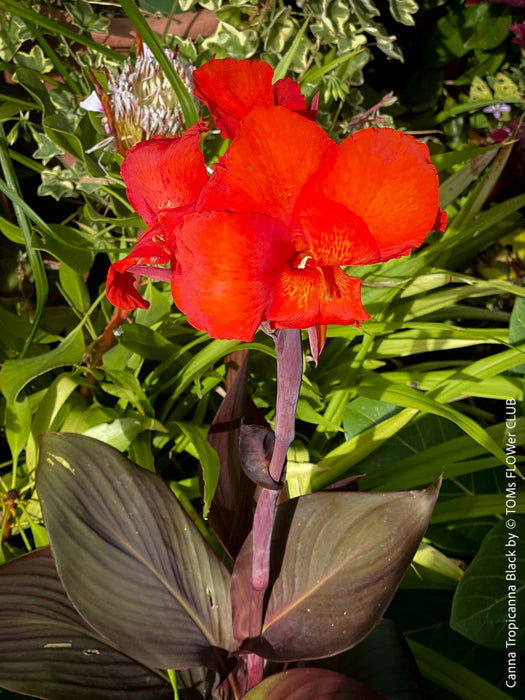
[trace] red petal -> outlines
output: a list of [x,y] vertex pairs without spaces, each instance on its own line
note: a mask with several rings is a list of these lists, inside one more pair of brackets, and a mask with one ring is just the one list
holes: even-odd
[[246,341],[251,340],[273,301],[276,283],[285,260],[292,256],[286,229],[278,222],[268,216],[221,213],[215,213],[188,215],[177,239],[177,264],[172,279],[172,293],[176,304],[188,317],[188,321],[197,328],[205,330],[214,338],[234,338]]
[[[274,303],[268,314],[268,319],[275,328],[306,328],[317,325],[339,324],[344,325],[357,324],[370,318],[362,306],[360,296],[361,283],[359,279],[347,276],[339,267],[325,268],[323,272],[318,268],[298,270],[287,267],[283,272],[279,280]],[[328,276],[331,299],[327,293],[327,280]]]
[[157,241],[160,231],[159,225],[155,224],[144,232],[130,253],[124,258],[111,265],[106,282],[106,294],[109,300],[114,306],[126,310],[131,310],[135,308],[148,308],[149,304],[138,292],[136,288],[137,276],[126,270],[139,264],[162,264],[168,261],[170,257],[168,252]]
[[127,187],[128,198],[133,207],[149,226],[155,221],[160,210],[185,206],[195,201],[208,178],[204,159],[199,147],[199,134],[205,129],[203,122],[199,122],[186,131],[182,137],[155,137],[147,141],[141,142],[129,150],[121,167],[121,173]]
[[275,103],[272,88],[273,68],[263,61],[253,60],[238,60],[228,59],[212,59],[193,72],[195,95],[207,105],[223,137],[231,139],[235,136],[240,120],[244,117],[256,106],[271,106]]
[[[358,216],[342,205],[318,195],[307,186],[301,194],[294,215],[292,227],[294,234],[295,251],[309,249],[319,266],[344,265],[362,265],[379,261],[379,253],[376,243],[365,222]],[[298,228],[302,233],[294,233]],[[301,243],[304,235],[304,245]]]
[[325,159],[333,155],[337,148],[334,142],[315,123],[283,107],[257,108],[242,120],[237,136],[230,146],[226,155],[216,169],[198,202],[197,210],[223,210],[266,213],[289,225],[297,197],[303,186]]
[[420,245],[433,226],[438,212],[438,175],[430,161],[428,148],[411,137],[395,130],[370,128],[362,130],[349,137],[341,144],[337,158],[318,175],[318,183],[327,197],[338,201],[357,214],[366,222],[379,247],[382,261],[409,253],[412,248]]
[[274,99],[274,104],[276,105],[285,107],[293,111],[306,113],[306,104],[305,99],[301,92],[299,84],[289,78],[285,78],[277,81],[273,84],[272,88]]
[[440,209],[439,208],[437,214],[436,219],[432,227],[432,231],[437,231],[444,232],[446,228],[447,224],[447,213]]
[[121,272],[112,265],[108,272],[106,290],[107,297],[111,304],[121,309],[128,311],[136,308],[140,308],[144,309],[149,307],[149,303],[140,295],[135,286],[137,277],[129,272]]

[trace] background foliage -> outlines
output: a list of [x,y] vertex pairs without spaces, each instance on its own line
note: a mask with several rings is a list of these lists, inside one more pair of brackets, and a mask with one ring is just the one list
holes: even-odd
[[[167,33],[157,39],[197,66],[210,57],[262,58],[274,66],[277,75],[296,78],[309,98],[320,92],[320,122],[336,140],[366,125],[401,127],[428,143],[441,178],[441,205],[450,214],[447,233],[430,237],[426,245],[409,259],[365,268],[363,302],[373,319],[360,328],[332,327],[318,366],[308,360],[298,410],[297,439],[289,459],[290,495],[318,490],[359,473],[361,490],[394,490],[425,486],[443,472],[445,480],[427,537],[387,615],[404,634],[428,684],[430,698],[512,698],[504,688],[505,666],[501,523],[505,508],[505,400],[516,400],[518,442],[522,444],[525,428],[522,415],[525,330],[524,128],[521,123],[525,101],[524,47],[509,26],[525,21],[524,11],[506,4],[429,0],[283,2],[140,0],[143,13],[161,12],[166,21],[178,11],[213,10],[220,23],[212,35],[193,40]],[[0,59],[4,80],[0,97],[1,230],[0,325],[2,441],[2,557],[4,561],[47,542],[34,485],[38,435],[47,431],[70,431],[99,438],[125,452],[135,462],[162,475],[204,533],[197,475],[198,462],[209,475],[217,469],[217,456],[204,439],[223,394],[228,367],[223,360],[237,349],[252,347],[248,388],[258,408],[271,424],[275,392],[273,347],[262,333],[250,345],[212,339],[190,327],[173,305],[167,286],[148,283],[149,310],[138,310],[108,329],[114,311],[103,295],[107,266],[128,251],[143,225],[128,203],[119,173],[121,158],[110,145],[99,116],[79,107],[93,87],[90,71],[117,71],[125,56],[92,37],[106,31],[112,16],[129,16],[146,41],[149,33],[134,3],[73,2],[53,3],[0,0]],[[381,637],[376,634],[359,652],[339,660],[343,670],[374,686],[370,663]],[[471,593],[481,579],[485,597],[473,599]],[[210,137],[205,144],[212,158],[219,145]],[[521,529],[525,500],[517,498]]]

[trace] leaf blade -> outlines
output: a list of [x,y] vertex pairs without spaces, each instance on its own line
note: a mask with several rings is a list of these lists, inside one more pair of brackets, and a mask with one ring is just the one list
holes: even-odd
[[[438,481],[426,491],[371,494],[359,493],[316,493],[288,501],[278,507],[272,542],[272,585],[261,636],[245,641],[243,647],[274,661],[303,660],[330,656],[356,645],[374,628],[392,598],[415,553],[428,524],[439,489]],[[232,585],[234,608],[234,629],[243,631],[245,611],[235,603],[242,602],[246,586],[245,577],[251,561],[251,537],[242,550],[235,564]],[[386,567],[384,557],[389,552]]]
[[82,620],[68,599],[60,581],[50,549],[43,548],[13,560],[0,567],[0,685],[11,690],[54,700],[69,700],[74,697],[84,700],[125,700],[131,692],[136,700],[157,700],[170,698],[170,687],[161,673],[143,666],[110,646]]
[[222,667],[226,653],[233,643],[229,623],[229,574],[205,543],[189,518],[160,477],[133,464],[110,446],[85,436],[64,433],[43,435],[37,478],[37,489],[41,499],[45,522],[61,578],[74,605],[91,625],[125,652],[144,663],[161,668]]

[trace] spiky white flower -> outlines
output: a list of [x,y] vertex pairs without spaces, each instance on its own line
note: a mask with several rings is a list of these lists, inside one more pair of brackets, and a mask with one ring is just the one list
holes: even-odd
[[[90,111],[104,111],[106,115],[106,125],[115,138],[117,149],[124,154],[134,144],[159,134],[168,136],[181,134],[184,129],[184,117],[176,95],[159,64],[148,47],[140,42],[138,47],[136,60],[133,64],[130,58],[126,59],[121,70],[117,74],[107,73],[108,80],[107,89],[102,97],[100,87],[80,104],[83,108]],[[179,59],[175,52],[166,49],[165,53],[191,95],[193,95],[193,67]]]

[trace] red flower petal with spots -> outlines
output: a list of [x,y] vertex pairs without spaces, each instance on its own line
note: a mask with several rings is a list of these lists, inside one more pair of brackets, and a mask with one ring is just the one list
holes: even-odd
[[379,262],[379,251],[375,240],[363,219],[339,203],[325,198],[305,187],[300,196],[293,214],[292,232],[295,250],[299,252],[309,250],[317,265],[364,265]]
[[176,305],[186,314],[190,323],[196,327],[207,331],[212,337],[251,340],[260,324],[266,318],[274,298],[278,280],[286,260],[291,258],[291,247],[285,226],[269,216],[256,214],[242,214],[215,212],[188,216],[177,240],[176,265],[172,280],[172,292]]
[[232,139],[236,135],[240,121],[255,107],[266,107],[281,105],[293,111],[306,112],[305,100],[297,83],[289,79],[279,80],[272,86],[273,68],[263,61],[253,60],[236,60],[227,58],[225,59],[212,59],[194,72],[195,95],[207,105],[223,138]]
[[307,328],[318,325],[338,324],[343,325],[356,325],[370,318],[363,307],[360,298],[361,280],[348,276],[338,267],[311,268],[301,270],[286,268],[280,276],[275,295],[275,300],[266,318],[274,328]]

